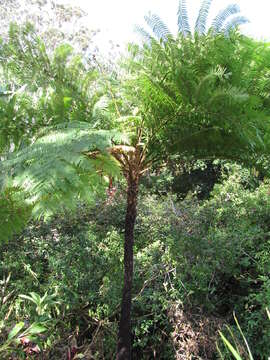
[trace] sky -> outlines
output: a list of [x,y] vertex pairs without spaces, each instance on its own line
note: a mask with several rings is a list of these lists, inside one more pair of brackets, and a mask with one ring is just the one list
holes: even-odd
[[[179,0],[63,0],[63,2],[79,6],[88,12],[88,27],[95,29],[100,29],[99,40],[106,48],[108,40],[112,40],[114,44],[118,43],[121,47],[129,41],[135,40],[137,36],[134,32],[134,25],[141,25],[147,29],[147,26],[142,18],[150,11],[159,15],[173,33],[176,33],[177,13],[177,9]],[[242,26],[242,31],[246,34],[261,40],[270,40],[270,23],[269,19],[270,9],[270,0],[213,0],[208,20],[209,23],[218,12],[229,4],[236,3],[240,6],[241,14],[249,19],[250,23]],[[191,24],[194,24],[202,0],[187,0],[187,8]]]

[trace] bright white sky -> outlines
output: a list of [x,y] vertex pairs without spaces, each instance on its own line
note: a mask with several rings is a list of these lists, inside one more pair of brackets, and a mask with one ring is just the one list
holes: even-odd
[[[178,4],[179,0],[62,0],[65,2],[79,6],[89,14],[89,21],[88,26],[94,29],[98,28],[101,29],[100,41],[103,42],[110,40],[121,45],[137,38],[133,31],[135,24],[141,25],[147,29],[147,26],[142,18],[150,11],[159,15],[172,32],[176,32],[177,12]],[[210,22],[217,13],[231,3],[237,3],[241,9],[241,15],[245,16],[250,20],[250,24],[242,25],[242,31],[247,34],[261,40],[270,40],[270,0],[213,0],[208,20]],[[187,7],[191,25],[195,24],[194,23],[202,0],[187,0]]]

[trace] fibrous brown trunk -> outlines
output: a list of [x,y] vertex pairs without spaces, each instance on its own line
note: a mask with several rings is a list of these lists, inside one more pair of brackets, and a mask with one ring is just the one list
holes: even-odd
[[133,271],[133,255],[134,233],[134,229],[137,211],[137,202],[138,188],[139,176],[134,176],[134,174],[130,174],[126,176],[128,185],[127,192],[127,205],[125,221],[124,255],[124,281],[122,298],[121,309],[121,313],[119,327],[118,339],[117,360],[131,360],[131,311],[132,293]]

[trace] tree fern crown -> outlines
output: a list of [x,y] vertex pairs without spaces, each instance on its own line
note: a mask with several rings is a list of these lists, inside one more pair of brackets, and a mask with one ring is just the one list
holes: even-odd
[[[248,19],[243,16],[239,16],[231,17],[234,15],[239,13],[241,8],[236,4],[231,4],[219,12],[212,22],[210,28],[214,34],[221,33],[228,35],[231,29],[234,29],[238,26],[248,22]],[[153,39],[157,39],[159,41],[167,41],[172,35],[169,29],[158,15],[150,13],[144,17],[147,24],[152,30],[152,35],[142,27],[138,26],[135,26],[135,31],[140,34],[146,43],[150,44]],[[187,9],[187,4],[186,0],[179,0],[177,15],[178,34],[180,34],[185,37],[190,36],[191,32]],[[213,0],[203,0],[196,20],[194,32],[199,35],[205,35],[207,32],[207,22],[210,8]]]

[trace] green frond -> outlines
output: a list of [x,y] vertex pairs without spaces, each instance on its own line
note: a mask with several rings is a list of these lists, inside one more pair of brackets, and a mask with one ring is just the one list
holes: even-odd
[[215,69],[211,69],[209,73],[202,78],[196,90],[196,94],[195,97],[198,102],[202,98],[210,97],[209,96],[209,89],[211,89],[211,84],[215,86],[215,82],[217,79],[222,80],[224,77],[226,70],[226,69],[218,65]]
[[223,108],[225,105],[230,106],[234,104],[239,104],[244,103],[249,100],[249,95],[241,89],[236,87],[230,86],[231,87],[221,88],[216,90],[208,100],[208,107],[212,107],[213,106]]
[[196,20],[195,27],[195,33],[201,34],[205,34],[206,30],[206,24],[209,13],[210,5],[211,7],[212,0],[204,0],[200,8],[198,16]]
[[104,175],[119,176],[120,172],[120,167],[116,160],[110,155],[109,150],[115,143],[127,143],[127,136],[117,131],[109,131],[99,130],[93,131],[91,127],[85,123],[71,123],[58,126],[58,130],[48,130],[47,134],[39,137],[35,143],[11,155],[8,160],[2,162],[0,166],[0,172],[3,177],[6,172],[10,174],[14,185],[19,187],[30,194],[28,198],[28,202],[33,205],[33,212],[35,216],[48,215],[52,214],[59,206],[75,206],[77,198],[89,200],[98,189],[104,185]]
[[222,9],[214,19],[212,22],[211,27],[213,29],[214,33],[216,33],[220,32],[226,20],[232,15],[236,14],[240,12],[240,7],[236,4],[230,4],[224,9]]
[[186,4],[186,0],[180,0],[179,2],[177,14],[177,18],[178,32],[184,36],[190,35],[191,33],[188,16]]
[[92,112],[93,118],[93,119],[95,122],[95,124],[93,124],[93,127],[95,127],[99,125],[104,119],[109,117],[109,100],[107,96],[105,95],[104,95],[94,104]]
[[166,41],[168,38],[172,36],[168,28],[158,15],[149,13],[149,15],[146,15],[144,18],[149,27],[151,28],[156,37],[160,40]]

